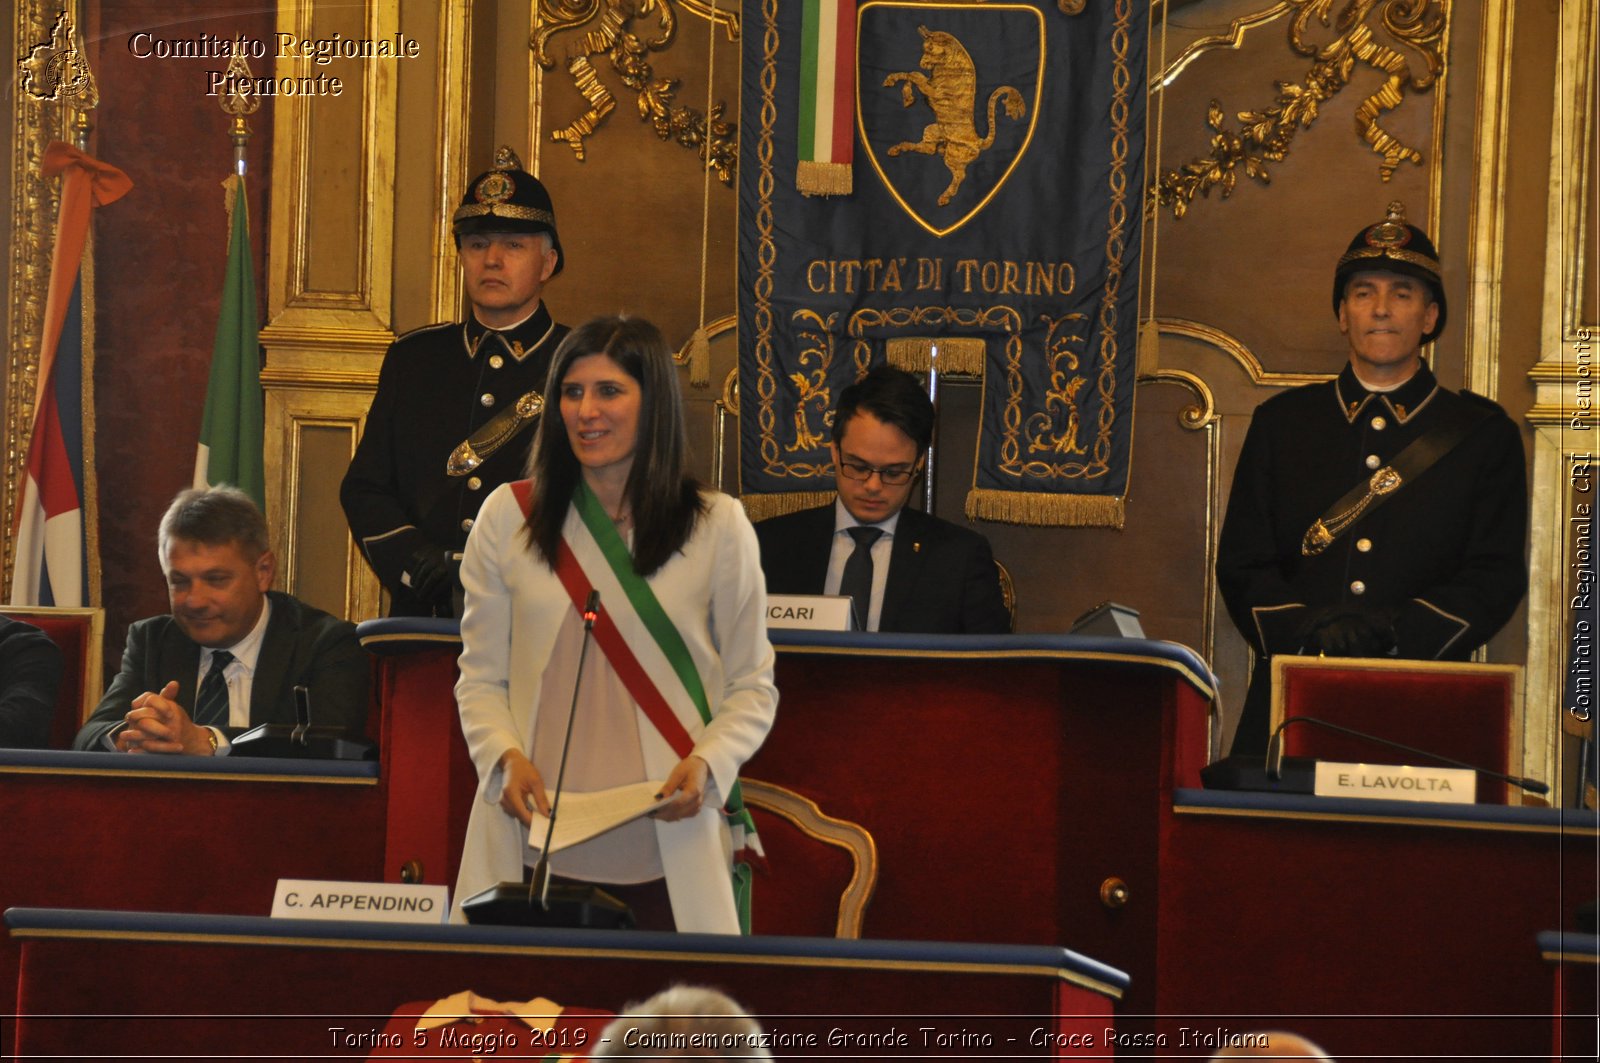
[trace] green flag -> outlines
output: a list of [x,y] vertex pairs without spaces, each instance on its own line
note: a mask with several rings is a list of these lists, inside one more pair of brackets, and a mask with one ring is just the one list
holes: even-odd
[[264,433],[264,402],[260,379],[259,333],[244,180],[242,176],[231,177],[233,201],[232,222],[223,290],[195,468],[194,487],[232,483],[265,508],[263,447]]

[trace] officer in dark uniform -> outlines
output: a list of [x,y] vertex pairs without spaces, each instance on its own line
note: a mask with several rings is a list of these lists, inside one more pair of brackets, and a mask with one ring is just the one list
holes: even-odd
[[1217,578],[1230,615],[1258,657],[1232,750],[1236,753],[1263,751],[1268,741],[1271,654],[1288,654],[1464,660],[1507,622],[1526,590],[1527,505],[1524,454],[1519,429],[1498,405],[1477,395],[1442,388],[1420,355],[1420,347],[1442,332],[1447,312],[1437,253],[1427,235],[1405,221],[1403,204],[1394,202],[1384,220],[1359,232],[1336,267],[1332,303],[1351,353],[1338,379],[1285,392],[1263,403],[1254,413],[1238,463],[1219,543]]
[[459,558],[482,500],[499,484],[523,477],[534,425],[544,405],[543,391],[552,354],[569,329],[554,322],[542,299],[543,286],[564,266],[550,195],[506,147],[497,151],[493,169],[475,178],[453,218],[453,229],[472,312],[465,321],[418,328],[396,340],[385,356],[362,438],[342,484],[341,501],[355,539],[392,598],[390,615],[451,616],[457,611]]

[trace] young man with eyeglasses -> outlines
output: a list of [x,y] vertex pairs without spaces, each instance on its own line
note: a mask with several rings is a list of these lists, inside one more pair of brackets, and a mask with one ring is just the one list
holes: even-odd
[[921,474],[934,423],[933,405],[912,373],[882,365],[840,393],[833,424],[831,449],[836,473],[836,502],[756,524],[769,594],[847,594],[855,599],[859,629],[872,631],[932,633],[1007,633],[1011,628],[990,546],[983,535],[906,506]]

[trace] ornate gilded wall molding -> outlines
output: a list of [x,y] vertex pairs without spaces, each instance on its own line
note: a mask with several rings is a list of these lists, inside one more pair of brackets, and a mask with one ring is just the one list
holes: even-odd
[[1208,384],[1198,375],[1185,370],[1171,369],[1159,369],[1149,373],[1141,373],[1137,378],[1137,383],[1144,384],[1163,383],[1176,384],[1186,388],[1195,396],[1196,402],[1180,410],[1178,420],[1181,427],[1190,431],[1200,430],[1216,423],[1218,417],[1214,395]]
[[[1527,650],[1522,773],[1553,782],[1562,801],[1572,800],[1572,787],[1560,777],[1563,728],[1576,733],[1578,723],[1563,704],[1566,673],[1573,664],[1573,599],[1580,585],[1594,586],[1596,568],[1592,546],[1579,541],[1580,533],[1592,539],[1597,507],[1595,463],[1600,451],[1600,408],[1596,393],[1599,322],[1582,319],[1583,293],[1595,285],[1592,271],[1600,266],[1600,250],[1584,246],[1590,211],[1595,210],[1590,164],[1597,140],[1597,15],[1592,1],[1561,4],[1558,52],[1551,81],[1554,104],[1550,143],[1540,360],[1528,374],[1535,387],[1535,401],[1525,417],[1534,428],[1532,471],[1530,477],[1530,540]],[[1586,523],[1577,519],[1579,502],[1590,507]]]
[[[648,55],[669,49],[676,35],[679,17],[672,0],[540,0],[530,47],[539,66],[548,71],[557,65],[549,47],[553,37],[565,31],[590,26],[569,50],[564,66],[590,109],[569,124],[551,131],[550,140],[567,143],[579,161],[585,159],[586,143],[616,107],[616,100],[596,69],[594,58],[603,55],[625,86],[635,93],[639,116],[651,124],[658,138],[695,151],[725,185],[731,186],[737,158],[737,123],[726,121],[727,105],[721,101],[712,104],[709,113],[673,103],[681,78],[657,76]],[[730,42],[738,41],[739,17],[700,0],[676,0],[690,12],[721,26]],[[653,26],[641,33],[634,32],[634,22],[653,18]]]
[[[1183,430],[1203,433],[1205,444],[1205,470],[1203,526],[1205,530],[1205,547],[1201,573],[1201,634],[1199,650],[1207,661],[1213,660],[1216,654],[1217,588],[1215,565],[1218,537],[1216,523],[1221,507],[1218,491],[1221,478],[1221,417],[1218,413],[1213,390],[1201,374],[1179,369],[1159,369],[1139,374],[1135,381],[1138,386],[1176,385],[1190,392],[1196,401],[1179,409],[1178,422]],[[1213,716],[1212,728],[1218,726]]]
[[[53,183],[40,175],[43,149],[51,140],[68,139],[72,122],[63,103],[36,99],[30,92],[13,90],[10,95],[11,187],[9,230],[6,377],[4,424],[6,442],[3,485],[0,500],[7,526],[16,506],[34,418],[43,296],[48,284],[57,195]],[[59,0],[17,0],[12,18],[13,57],[19,79],[22,63],[34,46],[49,43],[62,8]],[[12,535],[3,538],[3,586],[9,591],[14,553]]]
[[429,321],[456,320],[464,303],[463,281],[453,251],[452,215],[470,179],[467,144],[471,118],[468,88],[471,78],[473,39],[469,0],[445,0],[438,5],[438,57],[440,70],[456,72],[456,76],[442,78],[437,97],[438,162],[436,183],[433,190],[435,242],[440,251],[433,260],[432,306]]
[[[336,614],[359,620],[379,615],[379,584],[351,542],[327,537],[325,529],[343,525],[337,481],[349,462],[371,398],[383,352],[394,336],[396,170],[400,78],[412,76],[412,69],[385,62],[362,62],[349,67],[343,93],[337,97],[279,96],[273,105],[274,137],[267,321],[260,338],[267,355],[264,371],[267,510],[278,546],[280,586]],[[300,0],[278,6],[277,29],[298,39],[326,38],[335,32],[379,41],[400,31],[400,0],[360,0],[355,4]],[[430,196],[448,216],[447,196],[425,164],[407,172],[406,179],[429,183]],[[314,72],[309,55],[278,61],[277,75],[300,76]],[[439,148],[441,162],[460,152],[461,124],[455,123]],[[438,113],[447,115],[458,100],[455,87],[439,89]],[[453,0],[439,15],[439,26],[449,27],[462,16]],[[433,302],[439,302],[441,280],[431,264]],[[318,163],[333,156],[342,160],[339,168]]]
[[[261,337],[271,363],[275,348],[287,346],[285,331],[302,327],[347,329],[353,333],[390,334],[392,299],[397,72],[393,63],[362,62],[341,97],[281,96],[274,101],[273,215],[268,280],[268,318]],[[333,32],[322,27],[340,5],[304,2],[279,8],[278,30],[297,39],[315,39]],[[379,41],[397,32],[399,14],[397,0],[365,0],[359,9],[362,36]],[[354,153],[345,177],[336,183],[323,179],[313,163],[319,152]],[[278,63],[277,75],[303,77],[316,72],[311,56],[302,54]],[[341,141],[347,135],[337,121],[351,117],[361,136],[356,145]],[[320,264],[325,280],[312,279]],[[327,219],[335,220],[342,228],[335,233]]]
[[[1168,207],[1176,218],[1182,218],[1196,197],[1219,187],[1221,199],[1230,196],[1241,173],[1263,184],[1271,183],[1270,165],[1285,161],[1296,134],[1316,121],[1322,106],[1347,86],[1360,64],[1387,76],[1381,88],[1358,104],[1355,121],[1360,136],[1380,158],[1379,173],[1386,182],[1401,163],[1421,164],[1423,152],[1400,141],[1379,125],[1379,116],[1402,105],[1407,92],[1427,93],[1444,70],[1451,0],[1346,0],[1335,19],[1331,14],[1335,0],[1285,0],[1295,11],[1288,28],[1288,42],[1293,52],[1314,59],[1299,83],[1280,82],[1273,103],[1262,109],[1236,112],[1239,129],[1230,129],[1222,103],[1212,99],[1206,123],[1212,131],[1211,153],[1160,173],[1150,191],[1155,205]],[[1332,27],[1337,36],[1321,45],[1309,39],[1307,29],[1313,19],[1322,27]],[[1381,42],[1380,33],[1400,47]]]
[[1245,372],[1254,386],[1285,387],[1331,380],[1337,374],[1321,373],[1278,373],[1268,372],[1253,352],[1234,336],[1210,324],[1181,318],[1157,317],[1155,321],[1161,334],[1185,337],[1217,349],[1235,361]]
[[[1226,32],[1203,37],[1193,42],[1151,79],[1149,85],[1150,92],[1160,91],[1173,83],[1192,62],[1207,52],[1221,49],[1236,50],[1241,47],[1248,32],[1266,25],[1286,15],[1292,8],[1291,0],[1280,0],[1269,8],[1234,19]],[[1153,9],[1160,0],[1154,0]]]
[[1475,192],[1469,215],[1468,265],[1471,279],[1464,343],[1466,353],[1463,386],[1493,399],[1499,394],[1500,302],[1504,253],[1504,202],[1511,115],[1510,97],[1514,7],[1511,0],[1483,0],[1477,120],[1474,125]]

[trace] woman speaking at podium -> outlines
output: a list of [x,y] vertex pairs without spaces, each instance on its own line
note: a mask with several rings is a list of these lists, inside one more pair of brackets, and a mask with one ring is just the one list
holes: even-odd
[[[576,683],[579,692],[563,792],[587,792],[656,779],[669,802],[654,813],[553,855],[554,879],[598,884],[632,906],[639,928],[736,933],[742,928],[731,857],[755,841],[736,790],[737,771],[765,740],[777,703],[757,539],[738,501],[703,487],[687,472],[684,406],[670,350],[656,327],[637,318],[604,317],[573,330],[553,357],[527,481],[500,486],[485,502],[471,531],[461,569],[466,595],[457,697],[465,738],[482,783],[472,807],[456,890],[457,918],[461,901],[500,881],[518,879],[540,854],[527,841],[532,808],[548,815]],[[591,589],[599,591],[599,616],[579,680],[577,672],[585,636],[583,612]]]

